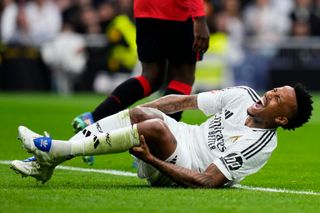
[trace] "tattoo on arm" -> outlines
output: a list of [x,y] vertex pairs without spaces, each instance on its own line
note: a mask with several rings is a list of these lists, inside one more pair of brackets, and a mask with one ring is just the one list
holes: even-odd
[[156,100],[152,102],[142,105],[144,107],[149,107],[156,108],[163,112],[167,114],[170,114],[188,109],[196,109],[198,108],[197,103],[197,95],[170,95],[163,97]]

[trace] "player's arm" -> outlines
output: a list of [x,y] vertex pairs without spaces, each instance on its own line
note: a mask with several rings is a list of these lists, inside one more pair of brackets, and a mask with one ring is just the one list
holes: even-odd
[[149,107],[158,109],[166,114],[170,114],[181,111],[189,109],[198,109],[197,100],[197,95],[169,95],[162,97],[151,102],[141,105],[143,107]]
[[201,173],[172,164],[158,159],[153,157],[148,163],[164,174],[176,183],[181,186],[195,188],[217,188],[222,187],[225,183],[229,181],[220,171],[214,163],[210,164],[208,168],[202,173]]
[[206,170],[202,173],[201,173],[188,169],[163,161],[157,158],[151,154],[147,145],[146,145],[144,137],[141,134],[140,139],[141,145],[137,147],[133,147],[129,152],[142,160],[147,163],[151,165],[171,179],[173,181],[181,186],[187,187],[198,188],[218,188],[222,186],[229,181],[222,173],[214,163],[210,164]]

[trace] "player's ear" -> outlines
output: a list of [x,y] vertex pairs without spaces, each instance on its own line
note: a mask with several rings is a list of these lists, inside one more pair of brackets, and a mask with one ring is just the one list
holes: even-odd
[[277,123],[281,126],[286,125],[288,122],[288,118],[284,116],[279,116],[275,118],[276,123]]

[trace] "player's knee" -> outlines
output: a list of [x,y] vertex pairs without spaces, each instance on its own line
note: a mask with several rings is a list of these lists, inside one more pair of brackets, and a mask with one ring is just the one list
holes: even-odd
[[166,123],[162,120],[157,118],[155,119],[153,119],[149,121],[150,129],[150,131],[154,133],[154,134],[159,136],[161,137],[165,137],[168,132],[168,128]]
[[158,119],[162,119],[162,116],[160,112],[156,109],[145,107],[138,107],[140,106],[133,108],[129,110],[130,117],[132,124],[137,123],[148,120],[158,118]]
[[140,108],[142,107],[136,107],[129,110],[129,112],[130,118],[132,123],[138,123],[142,121],[146,120],[146,115],[142,109]]

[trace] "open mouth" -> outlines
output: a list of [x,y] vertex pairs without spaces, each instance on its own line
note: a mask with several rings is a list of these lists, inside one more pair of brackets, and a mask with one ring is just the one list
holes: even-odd
[[266,99],[264,95],[262,98],[255,103],[255,108],[259,109],[264,107],[266,104]]

